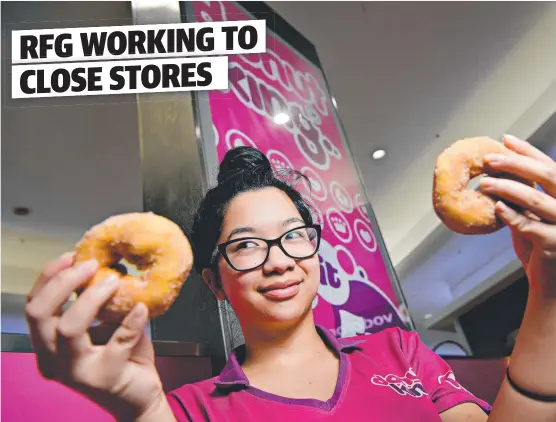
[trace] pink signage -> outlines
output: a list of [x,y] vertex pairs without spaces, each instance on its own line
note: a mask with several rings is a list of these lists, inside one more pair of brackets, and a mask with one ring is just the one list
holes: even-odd
[[34,353],[19,353],[1,352],[2,374],[1,378],[2,398],[1,420],[15,422],[54,422],[69,421],[96,422],[116,422],[110,414],[87,398],[55,381],[47,380],[41,376],[37,368],[36,357]]
[[[319,253],[322,271],[321,285],[313,306],[316,320],[342,337],[378,331],[391,326],[404,326],[405,311],[397,299],[390,276],[375,237],[359,186],[357,173],[353,167],[321,71],[268,30],[267,37],[267,53],[229,56],[229,91],[209,92],[209,101],[217,150],[220,161],[230,148],[241,145],[254,146],[265,153],[275,169],[293,168],[305,174],[311,181],[311,191],[305,183],[298,187],[314,209],[314,215],[323,228],[323,239]],[[242,20],[251,18],[235,2],[194,2],[196,21]]]

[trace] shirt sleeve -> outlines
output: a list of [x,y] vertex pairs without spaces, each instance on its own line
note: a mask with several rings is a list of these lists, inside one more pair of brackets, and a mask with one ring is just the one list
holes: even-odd
[[402,347],[404,352],[409,360],[411,368],[416,374],[423,384],[436,407],[438,414],[442,412],[463,403],[474,403],[481,407],[488,415],[491,410],[491,406],[486,402],[478,398],[466,389],[457,381],[453,371],[450,367],[443,359],[424,344],[417,333],[400,330]]
[[184,407],[181,402],[172,392],[167,395],[167,400],[170,406],[175,417],[177,422],[193,422],[187,413],[186,409]]

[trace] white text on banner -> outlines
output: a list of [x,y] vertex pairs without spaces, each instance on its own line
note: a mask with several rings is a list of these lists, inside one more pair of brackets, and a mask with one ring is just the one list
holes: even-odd
[[219,55],[262,53],[266,51],[266,22],[262,20],[244,20],[242,21],[147,25],[54,29],[12,30],[12,64],[20,64],[98,60],[110,60]]
[[189,91],[222,90],[228,89],[228,57],[218,57],[188,58],[148,60],[134,60],[74,63],[24,65],[12,66],[12,98],[32,98],[104,95],[138,93]]

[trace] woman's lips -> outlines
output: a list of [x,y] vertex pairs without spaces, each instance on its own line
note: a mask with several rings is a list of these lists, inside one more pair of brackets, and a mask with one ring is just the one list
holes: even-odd
[[294,282],[292,283],[285,283],[273,285],[261,290],[261,294],[269,299],[274,300],[287,300],[293,298],[299,291],[301,282]]

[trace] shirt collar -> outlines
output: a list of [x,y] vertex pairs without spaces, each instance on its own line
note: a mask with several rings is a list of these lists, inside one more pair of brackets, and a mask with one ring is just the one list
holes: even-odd
[[[214,382],[217,387],[230,388],[235,386],[248,387],[249,382],[238,361],[238,355],[244,351],[244,346],[240,346],[231,353],[227,362],[223,370]],[[337,338],[330,330],[316,324],[316,329],[326,343],[336,351],[338,355],[343,352],[348,352],[362,348],[358,345],[366,341],[364,339],[352,338]]]

